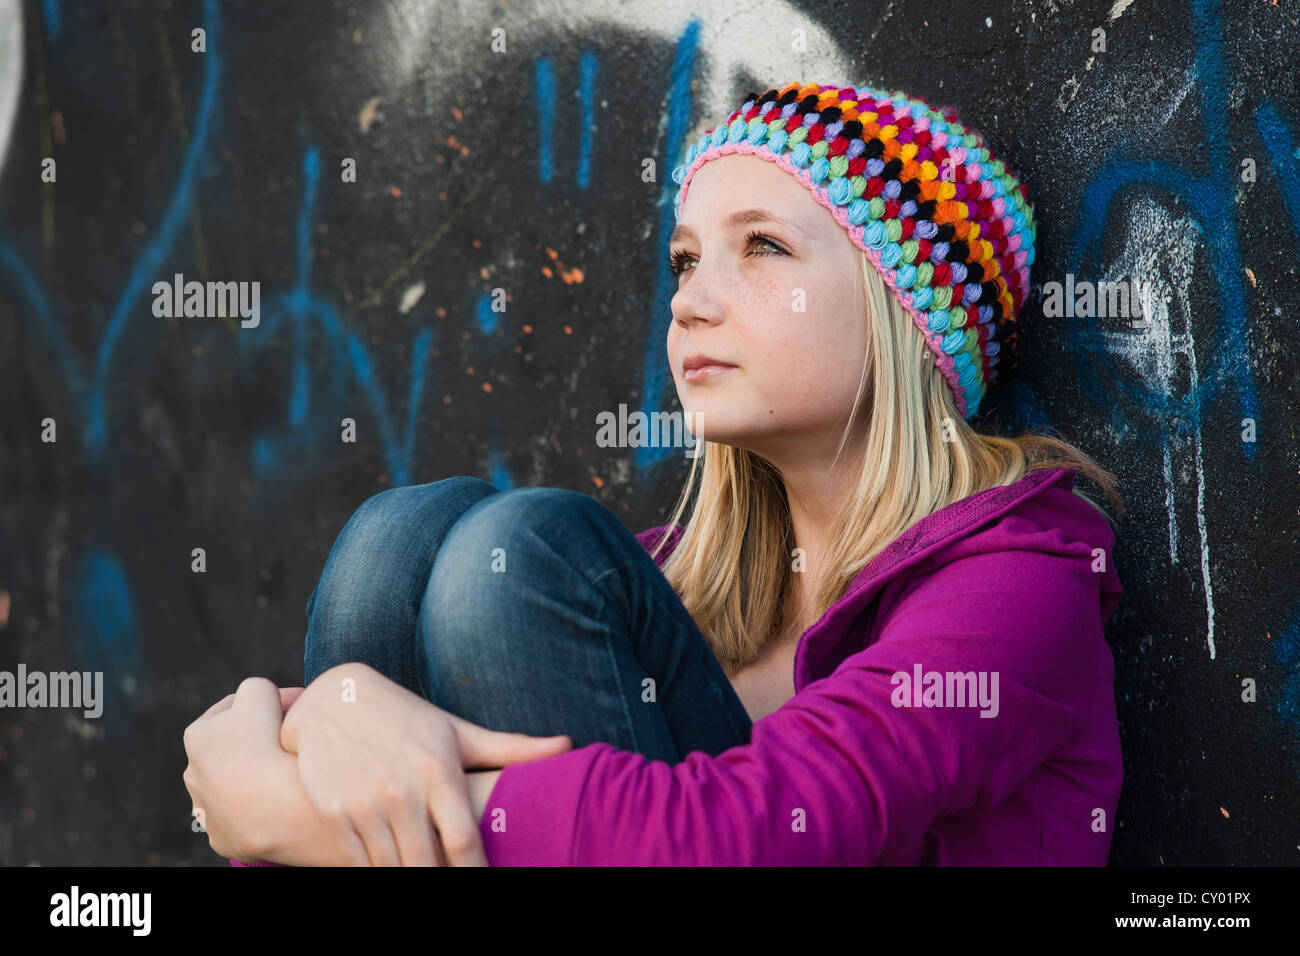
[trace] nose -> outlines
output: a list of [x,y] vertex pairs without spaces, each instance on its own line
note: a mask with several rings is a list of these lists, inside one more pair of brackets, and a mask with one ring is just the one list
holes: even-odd
[[717,323],[725,317],[725,301],[719,289],[713,270],[698,262],[689,268],[689,277],[685,274],[678,279],[679,287],[672,297],[670,304],[674,324],[683,330],[702,322]]

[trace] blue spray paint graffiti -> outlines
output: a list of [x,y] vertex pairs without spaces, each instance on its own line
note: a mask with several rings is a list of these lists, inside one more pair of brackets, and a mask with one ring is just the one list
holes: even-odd
[[[377,424],[383,456],[394,487],[409,484],[415,448],[415,433],[433,341],[433,331],[426,327],[417,332],[412,348],[412,364],[406,424],[400,442],[386,398],[377,378],[369,353],[359,338],[347,330],[334,305],[311,292],[311,226],[321,167],[319,152],[313,146],[306,151],[303,162],[304,196],[297,223],[296,279],[293,290],[270,298],[264,321],[256,328],[240,332],[240,347],[257,350],[270,346],[285,315],[293,322],[293,369],[286,430],[259,434],[253,441],[251,460],[260,478],[300,462],[302,453],[324,441],[339,441],[341,410],[346,418],[346,402],[342,391],[348,371],[354,377]],[[318,328],[324,332],[331,356],[325,413],[311,416],[313,390],[308,348],[311,333]]]
[[[688,24],[677,44],[670,76],[665,142],[669,151],[659,162],[660,181],[663,185],[659,202],[660,211],[656,247],[665,246],[674,226],[673,202],[676,186],[669,174],[684,154],[685,141],[693,109],[691,81],[701,37],[701,22],[696,18]],[[675,283],[665,264],[658,269],[652,304],[642,388],[642,412],[649,418],[661,410],[660,402],[669,377],[665,344]],[[643,445],[636,449],[635,463],[639,471],[647,469],[671,455],[681,455],[681,449]]]
[[[425,373],[432,348],[432,330],[419,329],[412,348],[412,370],[406,426],[400,442],[366,348],[356,336],[345,329],[333,305],[311,294],[311,219],[322,165],[316,148],[308,148],[303,163],[305,190],[296,230],[297,254],[294,288],[269,300],[263,324],[240,335],[240,349],[263,348],[286,315],[292,319],[294,354],[287,413],[289,427],[283,434],[261,433],[252,440],[249,459],[259,477],[301,459],[301,451],[326,437],[338,441],[339,418],[311,420],[313,384],[307,354],[311,318],[320,318],[333,356],[326,395],[329,406],[341,409],[342,371],[351,370],[376,420],[385,459],[394,486],[409,483],[418,411],[425,391]],[[90,463],[103,466],[107,457],[109,432],[106,391],[118,346],[130,321],[142,310],[140,299],[162,272],[195,198],[195,182],[210,145],[209,136],[217,106],[222,60],[222,37],[216,0],[205,0],[204,14],[207,48],[194,135],[186,150],[177,181],[160,222],[135,261],[97,349],[92,383],[88,388],[47,294],[16,247],[0,234],[0,267],[9,277],[52,349],[74,405],[84,413],[83,447]],[[84,556],[75,577],[74,596],[78,634],[87,668],[105,671],[110,693],[131,692],[140,666],[136,622],[127,574],[113,552],[96,548]],[[58,8],[52,0],[46,4],[47,30],[56,37]],[[499,460],[494,466],[494,480],[508,485],[509,479]]]
[[[104,392],[116,345],[136,309],[144,289],[157,277],[192,203],[194,183],[208,144],[208,136],[216,106],[221,68],[221,35],[216,0],[204,0],[204,24],[209,46],[204,58],[204,72],[194,136],[186,150],[177,183],[158,228],[139,256],[112,314],[97,351],[92,381],[89,392],[46,294],[16,248],[0,235],[0,264],[8,272],[54,350],[66,384],[76,406],[84,413],[86,424],[83,434],[84,449],[92,464],[103,464],[107,440]],[[47,30],[57,31],[58,4],[46,4]]]
[[138,626],[126,573],[114,554],[94,547],[83,556],[74,577],[72,602],[82,669],[104,673],[104,715],[110,719],[124,712],[121,702],[134,699],[141,662],[137,638]]
[[[105,389],[116,346],[143,291],[162,265],[190,208],[196,176],[208,142],[208,134],[216,107],[221,64],[221,35],[216,0],[204,0],[204,28],[211,47],[204,59],[204,72],[194,136],[186,151],[177,183],[158,228],[135,263],[98,348],[92,382],[88,389],[47,296],[15,246],[0,235],[0,265],[10,276],[54,350],[74,405],[84,413],[83,445],[90,463],[103,464],[107,447],[107,428],[104,409]],[[106,714],[118,714],[119,708],[111,705],[118,694],[134,697],[135,678],[140,666],[136,619],[127,575],[114,553],[95,547],[84,555],[74,579],[75,620],[85,669],[105,672]],[[43,5],[47,33],[53,43],[62,35],[58,0],[47,0]]]
[[1291,226],[1300,239],[1300,161],[1300,148],[1291,148],[1294,141],[1289,126],[1272,102],[1265,102],[1260,106],[1256,116],[1257,129],[1269,153],[1282,186],[1282,195],[1292,221]]
[[87,423],[84,436],[88,458],[102,465],[105,454],[108,430],[106,421],[105,390],[115,348],[128,322],[140,313],[139,300],[160,274],[179,231],[188,218],[194,198],[194,187],[201,163],[207,159],[211,126],[217,103],[222,59],[222,40],[215,0],[206,0],[203,10],[208,49],[204,56],[204,76],[194,134],[185,152],[178,183],[157,230],[138,257],[101,341],[96,359],[87,411]]
[[588,188],[590,180],[592,140],[595,126],[595,106],[594,102],[597,59],[593,52],[587,51],[580,60],[580,102],[582,106],[579,161],[578,166],[578,186],[584,190]]
[[497,328],[499,313],[492,308],[493,300],[492,294],[488,292],[482,292],[476,301],[475,314],[481,331],[486,335],[492,334]]
[[514,487],[514,482],[506,466],[498,444],[494,441],[490,444],[489,463],[489,481],[500,490],[504,491]]
[[554,71],[548,57],[540,57],[536,63],[534,73],[534,86],[536,99],[538,104],[539,168],[539,178],[542,183],[550,183],[553,173],[552,144],[552,135],[555,113],[555,82]]
[[[537,103],[538,133],[538,175],[542,184],[550,184],[554,175],[554,127],[556,119],[557,86],[554,66],[549,56],[540,56],[534,64],[534,95]],[[594,52],[588,50],[579,60],[579,88],[577,93],[581,106],[577,169],[576,179],[580,188],[587,189],[590,183],[591,157],[595,120],[595,80],[597,69],[597,58]]]
[[[294,351],[288,406],[288,433],[255,436],[249,457],[259,475],[282,468],[285,462],[296,461],[308,445],[338,437],[339,419],[309,421],[313,388],[307,352],[311,318],[318,318],[328,338],[332,359],[327,395],[331,408],[343,408],[343,374],[350,366],[377,421],[387,468],[395,486],[408,483],[413,453],[417,406],[424,392],[426,363],[433,343],[430,329],[419,330],[414,341],[408,418],[403,437],[399,442],[384,396],[377,385],[367,350],[344,326],[332,304],[313,295],[310,287],[312,213],[321,172],[319,151],[309,147],[303,161],[305,193],[296,226],[297,254],[294,288],[269,298],[261,326],[242,332],[239,341],[240,349],[264,347],[284,316],[291,317]],[[0,265],[10,276],[55,353],[70,394],[85,414],[84,447],[89,461],[103,466],[108,448],[109,426],[105,393],[119,343],[129,323],[144,311],[139,300],[165,270],[166,261],[193,204],[199,168],[210,148],[210,132],[217,107],[222,58],[222,37],[216,0],[205,0],[206,55],[194,136],[187,148],[175,186],[156,231],[146,242],[131,271],[98,347],[92,383],[88,390],[47,295],[16,248],[0,235]]]
[[48,38],[51,44],[57,44],[61,36],[61,18],[59,0],[42,0],[43,17]]

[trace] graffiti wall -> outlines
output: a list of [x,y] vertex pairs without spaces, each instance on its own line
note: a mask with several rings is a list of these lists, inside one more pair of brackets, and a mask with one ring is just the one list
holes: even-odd
[[[976,427],[1003,434],[1050,426],[1119,476],[1126,505],[1115,556],[1126,593],[1110,628],[1126,767],[1110,862],[1129,866],[1300,863],[1300,448],[1300,329],[1294,316],[1300,243],[1300,9],[1294,3],[1014,2],[643,2],[288,4],[0,0],[0,667],[102,672],[102,710],[0,710],[0,864],[222,864],[192,825],[181,734],[187,724],[251,673],[300,684],[306,604],[335,536],[364,498],[384,489],[468,473],[508,486],[552,485],[591,493],[636,531],[663,521],[690,464],[678,448],[604,446],[594,424],[601,411],[679,408],[663,345],[676,283],[665,263],[675,186],[669,174],[702,121],[734,108],[742,93],[798,79],[899,88],[958,108],[1021,173],[1038,216],[1038,248],[1015,374],[986,400]],[[1060,306],[1062,288],[1136,282],[1146,307],[1137,318]]]

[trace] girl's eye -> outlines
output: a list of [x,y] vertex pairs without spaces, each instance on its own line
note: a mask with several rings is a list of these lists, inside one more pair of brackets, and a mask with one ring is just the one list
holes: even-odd
[[669,269],[673,276],[679,276],[685,269],[685,263],[690,257],[684,252],[679,250],[675,251],[671,251],[669,257]]
[[[772,251],[755,252],[754,255],[788,255],[781,246],[769,237],[761,233],[751,232],[746,237],[745,243],[747,247],[756,244],[765,244],[772,247]],[[672,275],[679,276],[685,271],[687,263],[694,259],[689,254],[679,250],[670,251],[668,266]]]
[[784,254],[784,250],[773,240],[769,237],[760,233],[752,232],[746,238],[746,245],[750,245],[756,242],[772,246],[776,252],[758,253],[763,255],[778,254]]

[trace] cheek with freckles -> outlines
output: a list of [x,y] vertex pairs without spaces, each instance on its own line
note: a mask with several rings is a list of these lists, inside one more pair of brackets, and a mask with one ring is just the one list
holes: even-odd
[[856,319],[841,309],[830,313],[814,311],[810,304],[809,312],[788,312],[769,315],[762,329],[755,330],[754,351],[756,355],[750,375],[763,415],[771,420],[835,418],[851,406],[858,387],[866,333],[852,326]]

